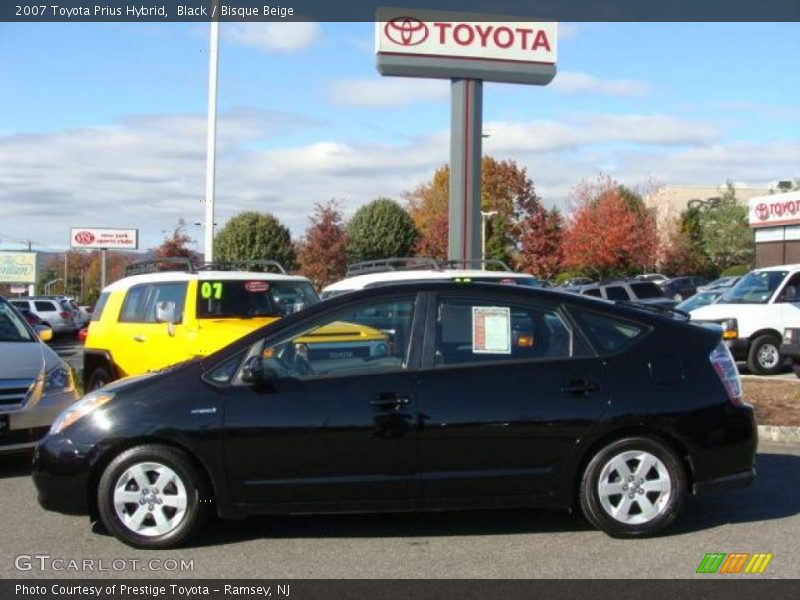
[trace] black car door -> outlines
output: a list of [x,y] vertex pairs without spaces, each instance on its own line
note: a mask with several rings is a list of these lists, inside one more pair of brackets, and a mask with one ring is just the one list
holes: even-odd
[[579,438],[590,430],[606,409],[609,394],[603,362],[593,354],[568,317],[555,303],[511,299],[486,293],[472,293],[468,296],[440,295],[429,312],[426,327],[425,356],[418,401],[420,416],[419,447],[420,474],[425,497],[429,500],[450,498],[514,496],[554,497],[560,467]]
[[[416,325],[417,297],[408,294],[401,296],[383,296],[378,300],[334,311],[292,330],[288,337],[268,340],[251,348],[250,357],[259,356],[270,375],[262,385],[245,384],[240,377],[227,390],[225,453],[229,477],[237,502],[255,506],[298,502],[317,509],[334,502],[364,500],[371,506],[391,507],[419,495],[416,465],[415,415],[419,354],[414,349],[422,324]],[[387,323],[379,323],[378,315],[383,315]]]

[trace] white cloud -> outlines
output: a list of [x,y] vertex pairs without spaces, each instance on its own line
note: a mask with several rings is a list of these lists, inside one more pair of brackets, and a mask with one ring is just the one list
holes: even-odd
[[290,53],[306,49],[319,41],[322,35],[322,29],[318,23],[310,22],[260,22],[256,23],[223,23],[221,30],[223,35],[232,42],[268,53]]
[[[143,248],[154,246],[179,217],[191,222],[203,218],[205,150],[205,114],[135,116],[114,124],[38,134],[0,136],[0,232],[31,232],[33,238],[58,248],[66,247],[69,227],[80,225],[131,226],[140,228]],[[563,202],[573,185],[604,168],[622,182],[634,184],[652,177],[664,182],[716,184],[727,179],[764,182],[796,176],[800,141],[732,142],[712,123],[660,115],[589,114],[558,121],[486,122],[491,137],[484,141],[486,154],[513,159],[527,168],[547,204]],[[240,210],[272,211],[297,234],[303,232],[314,202],[334,198],[343,199],[348,213],[379,194],[395,197],[429,179],[434,169],[448,161],[450,139],[446,129],[400,142],[350,142],[319,136],[312,142],[282,147],[263,147],[284,131],[314,124],[301,116],[285,113],[241,109],[220,115],[217,183],[218,221],[222,222]]]
[[440,80],[409,78],[395,78],[391,77],[378,79],[350,79],[333,81],[329,91],[329,98],[334,104],[374,107],[399,106],[422,102],[441,101],[449,98],[450,90],[448,82]]
[[645,81],[633,79],[603,79],[586,73],[567,71],[559,71],[549,87],[554,90],[565,94],[599,94],[622,97],[627,96],[646,96],[651,90],[651,85]]

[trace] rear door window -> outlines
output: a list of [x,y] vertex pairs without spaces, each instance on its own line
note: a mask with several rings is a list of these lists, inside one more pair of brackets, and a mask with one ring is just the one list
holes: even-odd
[[643,282],[641,283],[632,283],[630,286],[636,297],[640,299],[650,299],[663,297],[663,293],[659,287],[656,284],[648,282]]
[[436,324],[436,344],[434,366],[443,366],[521,360],[569,358],[572,354],[572,331],[553,307],[516,305],[499,302],[483,302],[474,300],[445,298],[439,301]]
[[629,295],[627,291],[624,287],[620,286],[609,286],[605,288],[605,290],[607,299],[616,301],[619,300],[628,300],[630,299]]
[[594,297],[601,298],[602,296],[601,292],[599,288],[594,288],[583,291],[582,294]]
[[49,301],[35,301],[34,304],[37,312],[57,312],[58,310],[56,306],[53,302]]
[[145,315],[148,287],[147,285],[140,285],[129,289],[124,300],[119,319],[120,322],[140,323],[145,321]]

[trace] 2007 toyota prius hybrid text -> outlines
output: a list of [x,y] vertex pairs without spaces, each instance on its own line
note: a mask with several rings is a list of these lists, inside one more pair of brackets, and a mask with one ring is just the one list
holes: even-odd
[[[718,328],[691,324],[682,313],[533,288],[431,281],[370,288],[335,297],[264,326],[212,354],[160,371],[117,381],[93,392],[61,414],[35,451],[34,477],[41,506],[55,511],[89,514],[125,543],[144,548],[168,548],[186,541],[212,512],[226,519],[258,514],[423,510],[509,506],[579,509],[594,526],[617,538],[653,535],[674,523],[688,495],[709,489],[742,486],[752,482],[757,438],[753,409],[743,401],[739,374]],[[324,332],[333,324],[353,324],[352,331],[379,330],[387,337],[380,353]]]

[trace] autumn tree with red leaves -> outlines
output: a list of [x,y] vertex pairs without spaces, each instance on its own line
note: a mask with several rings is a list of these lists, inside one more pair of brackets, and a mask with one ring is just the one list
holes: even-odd
[[604,175],[594,181],[585,181],[577,187],[574,193],[574,209],[568,219],[563,241],[564,265],[569,268],[578,269],[596,276],[605,277],[638,273],[651,268],[657,258],[658,238],[654,214],[644,206],[641,196]]
[[187,246],[195,241],[186,233],[186,223],[184,219],[179,219],[171,235],[165,237],[161,245],[153,249],[153,253],[156,258],[166,258],[179,257],[192,258],[195,252]]
[[[527,170],[518,166],[514,160],[498,160],[485,155],[481,165],[481,209],[485,211],[497,211],[497,215],[492,217],[487,227],[487,258],[508,260],[515,251],[522,233],[523,223],[543,208],[535,191],[533,181],[528,177]],[[416,254],[441,259],[448,258],[448,230],[449,168],[446,164],[435,172],[431,181],[406,194],[407,209],[420,233],[420,237],[415,248]]]
[[334,200],[330,200],[326,203],[315,203],[314,212],[309,220],[310,224],[298,246],[298,259],[302,273],[310,279],[317,287],[321,288],[342,278],[346,272],[347,262],[347,238],[339,203]]
[[517,266],[519,270],[530,273],[541,278],[550,279],[556,276],[562,269],[564,258],[562,245],[564,230],[564,218],[556,207],[548,211],[541,206],[520,224],[519,252],[517,258]]

